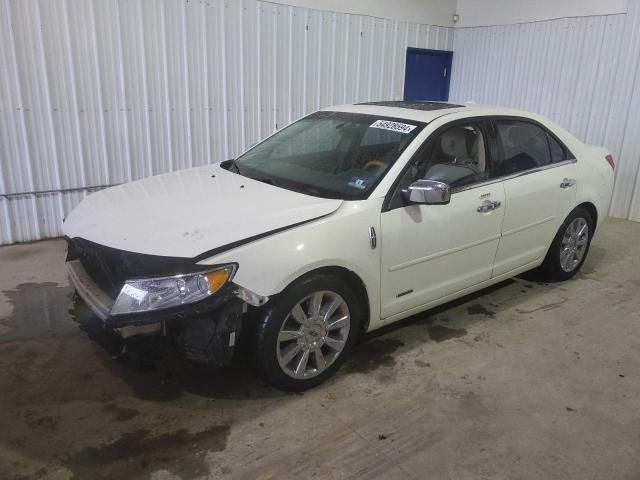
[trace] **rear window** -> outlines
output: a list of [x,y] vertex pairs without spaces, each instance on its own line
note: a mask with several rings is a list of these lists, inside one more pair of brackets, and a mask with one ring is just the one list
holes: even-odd
[[502,148],[503,157],[498,169],[499,175],[506,175],[547,165],[551,163],[551,153],[546,131],[537,126],[528,122],[514,121],[497,121],[498,139]]
[[501,157],[492,174],[493,177],[508,175],[545,166],[572,158],[566,149],[558,140],[542,127],[530,122],[518,120],[496,120],[498,145],[502,153]]

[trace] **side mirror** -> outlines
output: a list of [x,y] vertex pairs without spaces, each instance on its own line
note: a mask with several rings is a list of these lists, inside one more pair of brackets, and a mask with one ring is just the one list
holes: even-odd
[[447,204],[450,202],[451,190],[449,185],[440,181],[428,180],[423,179],[415,182],[409,186],[408,190],[403,190],[402,192],[404,200],[411,203],[428,205]]

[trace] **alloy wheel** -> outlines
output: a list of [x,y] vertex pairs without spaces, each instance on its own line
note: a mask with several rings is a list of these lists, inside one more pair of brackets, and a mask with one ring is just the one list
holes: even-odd
[[351,318],[347,303],[340,295],[331,291],[316,291],[296,303],[287,316],[280,329],[277,341],[277,352],[278,362],[284,373],[295,379],[304,379],[316,376],[326,370],[340,355],[346,345],[349,333]]
[[563,270],[568,273],[576,269],[581,262],[586,252],[588,246],[589,236],[589,227],[587,222],[583,217],[578,217],[573,220],[566,229],[561,243],[560,252],[560,265]]

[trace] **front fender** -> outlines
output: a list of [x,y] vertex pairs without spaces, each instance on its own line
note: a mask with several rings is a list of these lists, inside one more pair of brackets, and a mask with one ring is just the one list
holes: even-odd
[[[261,296],[272,296],[279,293],[298,278],[316,269],[328,267],[342,267],[355,273],[365,285],[369,299],[370,328],[374,328],[380,319],[380,254],[379,227],[382,198],[363,201],[345,202],[335,213],[317,220],[265,237],[200,261],[199,264],[210,265],[234,261],[239,267],[233,282]],[[378,243],[375,248],[371,247],[369,236],[369,227],[374,227],[378,234]]]

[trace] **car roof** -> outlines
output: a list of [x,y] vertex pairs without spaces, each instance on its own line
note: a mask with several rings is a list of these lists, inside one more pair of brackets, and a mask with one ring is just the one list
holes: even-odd
[[336,111],[383,116],[429,123],[442,116],[457,113],[468,113],[468,116],[495,115],[519,116],[531,118],[535,116],[530,113],[499,107],[480,105],[471,103],[463,104],[458,104],[442,102],[398,101],[379,101],[335,106],[322,109],[326,111]]

